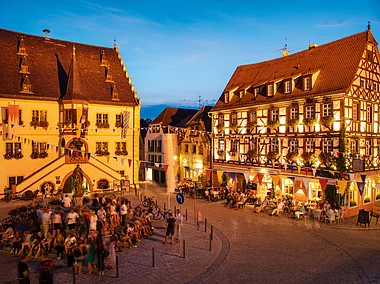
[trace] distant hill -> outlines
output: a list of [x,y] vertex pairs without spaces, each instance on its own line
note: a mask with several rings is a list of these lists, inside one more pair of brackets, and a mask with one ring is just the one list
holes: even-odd
[[152,120],[160,114],[163,109],[167,107],[182,108],[194,109],[198,109],[198,107],[183,106],[177,105],[168,105],[161,104],[157,105],[149,105],[145,106],[143,105],[141,109],[141,118],[151,118]]

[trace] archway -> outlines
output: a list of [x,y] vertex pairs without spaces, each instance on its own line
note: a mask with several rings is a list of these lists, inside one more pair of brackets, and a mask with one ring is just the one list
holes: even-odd
[[[63,186],[62,191],[63,189],[63,193],[68,194],[69,194],[73,193],[74,187],[74,180],[72,175],[73,173],[73,171],[71,171],[65,176],[62,182]],[[91,180],[89,176],[85,173],[83,173],[83,182],[82,186],[85,194],[93,191],[93,188]]]
[[82,139],[78,138],[75,138],[68,141],[66,147],[65,145],[66,151],[65,149],[66,159],[66,163],[80,163],[87,162],[88,158],[88,146],[86,142]]

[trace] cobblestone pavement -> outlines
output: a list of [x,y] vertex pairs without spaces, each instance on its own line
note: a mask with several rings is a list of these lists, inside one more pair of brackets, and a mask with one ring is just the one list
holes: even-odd
[[[319,283],[373,283],[380,282],[380,271],[379,267],[380,251],[380,226],[373,223],[370,230],[356,227],[353,219],[345,220],[343,225],[327,225],[308,220],[297,221],[287,218],[286,214],[279,217],[271,217],[263,213],[253,213],[250,206],[240,210],[225,208],[222,202],[211,203],[204,200],[197,199],[195,203],[208,223],[214,225],[214,238],[211,252],[208,251],[209,237],[208,232],[204,234],[204,227],[198,233],[194,224],[194,200],[186,196],[182,213],[188,212],[188,219],[184,227],[184,238],[186,242],[186,259],[180,258],[178,245],[162,245],[165,224],[161,221],[155,223],[157,233],[151,238],[145,239],[137,249],[127,249],[118,254],[120,263],[120,278],[114,278],[115,271],[109,271],[105,277],[83,275],[76,279],[78,283],[92,282],[97,283],[218,283]],[[172,207],[178,206],[175,201],[175,194],[166,194],[164,189],[147,186],[140,190],[144,195],[156,197],[160,206]],[[1,267],[0,276],[4,281],[14,279],[17,258],[3,257],[0,260]],[[58,262],[56,283],[72,283],[71,275],[64,266],[64,262]],[[156,267],[151,267],[151,252],[153,246],[156,251]],[[132,198],[134,207],[137,203],[136,199]]]

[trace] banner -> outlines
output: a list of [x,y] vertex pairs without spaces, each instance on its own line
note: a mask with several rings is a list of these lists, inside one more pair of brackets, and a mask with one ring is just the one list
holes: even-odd
[[206,169],[206,174],[207,180],[210,180],[211,179],[211,175],[212,171],[211,169]]
[[128,159],[128,166],[131,167],[132,161],[132,159]]
[[365,183],[366,178],[366,174],[361,174],[360,176],[363,183]]
[[257,173],[257,177],[260,185],[262,184],[262,182],[264,175],[263,173]]
[[11,140],[13,137],[13,136],[18,134],[19,122],[19,106],[14,104],[9,104],[8,107],[8,136]]
[[249,178],[250,174],[248,173],[244,173],[244,176],[247,183],[249,180]]
[[222,177],[224,172],[222,171],[217,171],[217,174],[218,180],[221,184],[222,180]]
[[354,181],[354,173],[349,173],[350,181]]
[[361,196],[362,196],[364,191],[365,185],[365,183],[363,182],[356,182],[360,195]]
[[319,179],[320,184],[322,189],[322,192],[324,192],[326,188],[328,181],[328,179]]
[[165,172],[167,172],[169,165],[168,164],[164,164],[164,168]]
[[303,183],[307,191],[308,191],[309,187],[309,185],[311,178],[302,178]]
[[231,179],[233,179],[233,181],[236,177],[236,172],[230,172],[229,174]]
[[154,163],[155,167],[159,168],[160,166],[160,164],[158,163]]
[[145,162],[145,168],[149,168],[150,163],[149,162]]
[[275,189],[280,179],[280,177],[278,176],[272,176],[272,180],[274,187]]
[[316,174],[316,170],[318,170],[316,168],[312,168],[313,175],[315,178]]
[[126,138],[127,130],[129,128],[130,112],[126,111],[124,111],[120,114],[122,114],[122,138]]
[[344,180],[338,180],[338,184],[340,193],[343,195],[345,193],[347,186],[348,181]]

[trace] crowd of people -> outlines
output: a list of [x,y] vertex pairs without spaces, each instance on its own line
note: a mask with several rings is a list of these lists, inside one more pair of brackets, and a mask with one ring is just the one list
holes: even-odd
[[98,275],[104,275],[105,269],[114,269],[116,265],[116,252],[121,251],[120,247],[135,248],[143,238],[153,234],[152,219],[152,210],[139,207],[133,209],[129,200],[115,196],[100,196],[95,194],[93,198],[84,198],[81,210],[77,210],[71,198],[67,195],[59,197],[58,205],[53,210],[48,202],[40,203],[33,211],[34,226],[23,232],[16,229],[16,225],[9,221],[3,221],[2,225],[6,227],[0,236],[3,247],[10,247],[10,254],[19,255],[23,260],[26,256],[35,258],[55,255],[56,259],[66,258],[67,267],[74,269],[77,274],[82,274],[83,266],[87,266],[87,274],[95,273],[95,263]]

